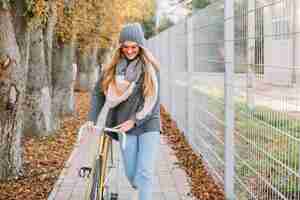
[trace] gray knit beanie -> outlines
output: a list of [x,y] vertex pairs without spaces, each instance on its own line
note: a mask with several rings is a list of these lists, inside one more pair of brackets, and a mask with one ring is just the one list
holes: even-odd
[[125,42],[126,41],[130,41],[135,42],[140,46],[144,46],[145,41],[144,34],[142,27],[139,23],[131,23],[133,24],[128,24],[124,26],[120,34],[119,41],[121,43]]

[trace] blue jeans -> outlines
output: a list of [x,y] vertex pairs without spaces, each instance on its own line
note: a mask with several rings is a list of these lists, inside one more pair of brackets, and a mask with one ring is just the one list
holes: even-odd
[[160,145],[160,132],[147,132],[143,134],[138,136],[134,135],[127,135],[126,145],[125,149],[121,149],[125,171],[125,173],[132,187],[138,190],[139,200],[153,200],[152,196],[153,190],[153,180],[155,169],[155,163],[159,149]]

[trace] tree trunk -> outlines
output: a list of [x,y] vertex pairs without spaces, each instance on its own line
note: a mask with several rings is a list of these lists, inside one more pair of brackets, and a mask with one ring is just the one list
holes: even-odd
[[[48,79],[49,83],[50,83],[52,79],[51,75],[52,63],[52,55],[53,45],[54,29],[57,22],[57,11],[56,2],[54,1],[50,1],[49,3],[48,1],[49,7],[49,15],[46,26],[44,30],[44,36],[45,58],[48,71],[47,76],[48,74]],[[50,91],[52,91],[52,88],[50,88]]]
[[52,121],[51,104],[50,85],[48,77],[50,77],[48,68],[46,64],[46,58],[44,48],[44,43],[43,32],[42,27],[38,27],[31,32],[30,52],[29,65],[28,80],[27,78],[25,113],[24,134],[28,135],[32,135],[41,136],[49,135],[55,131]]
[[13,25],[13,20],[10,14],[10,11],[0,8],[0,179],[6,179],[12,177],[18,176],[21,172],[22,156],[21,158],[20,144],[23,118],[22,105],[24,100],[24,96],[27,67],[21,65],[21,58]]
[[[25,101],[25,94],[27,78],[28,68],[29,57],[30,39],[30,32],[28,28],[27,20],[24,16],[25,8],[26,8],[25,3],[24,1],[15,1],[15,7],[16,13],[14,19],[14,23],[16,40],[18,45],[21,58],[20,64],[21,64],[24,75],[23,85],[21,90],[23,91],[20,95],[21,99]],[[17,166],[20,166],[17,168],[21,168],[22,162],[22,151],[21,138],[21,134],[18,135],[20,135],[16,141],[16,151],[18,155],[19,159]],[[20,109],[21,114],[23,120],[24,118],[24,105],[22,102],[22,109]],[[19,128],[19,130],[22,134],[23,136],[23,126],[22,124],[22,128]],[[21,123],[24,124],[24,121]]]
[[57,122],[59,126],[59,120],[62,116],[66,115],[73,114],[74,110],[72,103],[72,97],[71,99],[72,93],[73,71],[73,67],[72,63],[74,54],[74,44],[64,44],[60,45],[56,42],[53,52],[52,63],[52,75],[53,95],[52,97],[53,113],[56,119],[56,124]]
[[24,134],[29,135],[41,136],[50,135],[58,128],[53,121],[51,92],[52,90],[51,80],[52,56],[52,47],[54,28],[57,21],[56,5],[55,2],[48,2],[49,6],[49,10],[48,11],[49,15],[47,23],[44,29],[41,27],[37,27],[32,31],[31,36],[31,42],[29,68],[28,78],[26,92],[26,113],[24,129]]
[[98,49],[94,48],[91,54],[85,53],[79,53],[78,58],[78,71],[75,89],[79,91],[90,91],[93,87],[96,80],[97,62],[97,50]]

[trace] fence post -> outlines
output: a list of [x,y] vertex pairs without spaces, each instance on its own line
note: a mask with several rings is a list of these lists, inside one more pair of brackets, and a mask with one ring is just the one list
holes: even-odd
[[167,81],[168,87],[168,109],[170,110],[168,110],[171,115],[171,113],[172,97],[170,81],[171,81],[171,77],[170,76],[172,67],[171,69],[171,60],[172,56],[170,52],[171,51],[170,46],[170,29],[168,29],[167,32],[167,50],[168,48],[167,55],[168,59],[167,64],[168,69],[167,72],[167,77],[168,83]]
[[168,75],[169,93],[170,98],[169,105],[169,113],[170,113],[172,117],[174,117],[173,108],[173,74],[174,70],[173,61],[174,55],[172,55],[173,53],[172,44],[171,46],[172,38],[172,34],[169,28],[168,33],[168,50],[169,48],[168,55],[169,59],[168,68]]
[[[255,78],[256,80],[255,73],[256,68],[255,63],[255,39],[253,38],[256,38],[255,27],[256,22],[255,21],[255,16],[256,8],[255,1],[253,0],[249,0],[247,4],[247,13],[248,23],[248,34],[247,32],[248,38],[248,47],[247,51],[248,51],[247,61],[248,65],[247,74],[247,103],[250,109],[254,109],[255,103]],[[255,12],[252,11],[255,10]]]
[[191,17],[186,20],[187,26],[186,24],[187,44],[187,62],[188,68],[187,72],[188,81],[187,92],[188,98],[187,97],[188,108],[188,122],[187,124],[188,128],[187,132],[188,134],[188,140],[192,147],[194,146],[193,143],[192,136],[194,133],[194,115],[195,109],[194,111],[193,91],[192,85],[193,81],[194,61],[194,50],[193,25],[193,17]]
[[233,83],[234,79],[233,77],[234,75],[234,0],[225,0],[225,7],[224,11],[225,23],[225,29],[224,33],[225,43],[225,80],[224,82],[225,92],[225,150],[225,195],[226,199],[231,200],[235,199],[234,188],[234,175],[235,177],[234,169],[235,165],[234,156],[234,95]]

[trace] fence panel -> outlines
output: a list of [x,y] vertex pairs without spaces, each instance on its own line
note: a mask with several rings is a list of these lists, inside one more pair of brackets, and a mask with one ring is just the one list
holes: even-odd
[[[209,6],[197,12],[190,17],[146,42],[148,46],[160,60],[161,65],[161,100],[176,121],[194,150],[201,155],[214,179],[218,183],[226,189],[234,185],[235,198],[239,200],[255,199],[268,200],[300,200],[300,56],[300,0],[235,0],[233,6],[234,16],[224,15],[225,11],[233,0],[217,0],[211,2]],[[225,172],[229,173],[231,164],[234,164],[234,177],[225,177]],[[229,64],[234,64],[234,74],[229,74],[228,68]],[[229,140],[228,134],[233,134],[232,145]],[[231,198],[230,189],[226,191],[226,197]],[[234,161],[230,157],[230,153],[234,153]],[[229,92],[233,92],[232,98],[228,97]],[[234,116],[234,121],[227,120]],[[228,127],[235,127],[232,132]],[[234,22],[231,33],[230,26]],[[234,38],[230,38],[230,33]],[[232,49],[234,54],[230,54]]]
[[236,117],[235,124],[236,168],[236,193],[238,199],[300,199],[299,160],[300,151],[299,102],[299,82],[294,79],[299,76],[295,53],[299,52],[297,45],[299,38],[295,28],[295,22],[299,23],[299,18],[295,18],[295,12],[300,13],[299,0],[280,0],[258,1],[240,0],[235,3],[236,33],[235,43],[237,49],[240,49],[239,58],[236,62],[236,81],[234,85],[235,93]]

